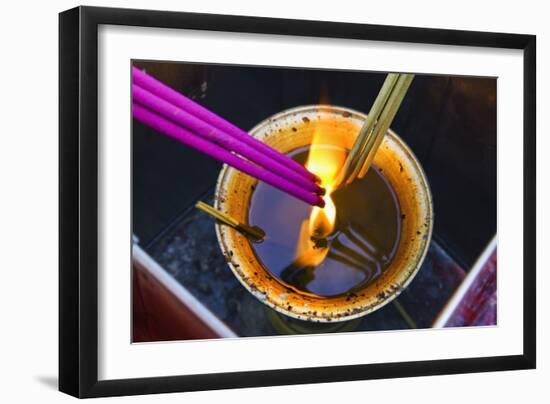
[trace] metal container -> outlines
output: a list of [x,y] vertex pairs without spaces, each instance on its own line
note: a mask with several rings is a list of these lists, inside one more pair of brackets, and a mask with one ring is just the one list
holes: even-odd
[[[412,280],[421,266],[430,242],[433,224],[433,209],[430,189],[424,173],[416,157],[399,136],[389,129],[373,163],[380,168],[397,195],[403,219],[398,249],[391,263],[378,278],[355,293],[331,297],[318,297],[293,291],[274,277],[258,260],[248,239],[234,229],[216,223],[216,233],[222,251],[233,273],[246,289],[262,302],[279,312],[297,319],[319,322],[344,321],[354,319],[375,311],[396,298]],[[322,120],[335,124],[330,132],[339,137],[338,143],[350,149],[367,115],[347,108],[323,105],[312,105],[290,109],[277,114],[261,122],[250,131],[252,135],[283,153],[311,144],[316,124]],[[215,201],[215,206],[241,222],[248,222],[248,211],[252,193],[257,180],[226,165],[222,170],[217,181]],[[293,131],[279,131],[292,126]]]

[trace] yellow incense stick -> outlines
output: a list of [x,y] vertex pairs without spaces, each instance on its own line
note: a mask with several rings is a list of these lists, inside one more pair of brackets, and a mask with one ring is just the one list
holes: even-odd
[[360,162],[358,166],[360,170],[358,174],[358,178],[363,178],[370,167],[387,131],[389,128],[403,100],[414,77],[412,74],[401,74],[384,108],[380,117],[373,130],[373,137],[372,147],[364,149],[362,157],[362,163]]
[[386,78],[379,93],[374,102],[340,173],[338,178],[337,185],[349,184],[358,177],[361,178],[366,174],[383,139],[414,77],[412,74],[401,74],[389,73]]
[[248,237],[255,241],[261,241],[265,238],[266,234],[262,229],[257,226],[249,226],[240,222],[221,211],[201,201],[198,201],[195,206],[195,207],[217,219],[219,221],[239,231]]
[[385,105],[397,82],[400,75],[389,73],[386,78],[379,93],[374,102],[351,150],[341,171],[341,176],[338,180],[338,185],[355,178],[359,169],[357,167],[364,149],[368,144],[373,133],[373,129],[381,114]]

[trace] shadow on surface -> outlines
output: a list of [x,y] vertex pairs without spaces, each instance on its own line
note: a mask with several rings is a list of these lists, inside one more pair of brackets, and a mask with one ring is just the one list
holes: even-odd
[[40,383],[49,388],[54,388],[52,389],[58,390],[58,377],[56,376],[38,376],[34,378]]

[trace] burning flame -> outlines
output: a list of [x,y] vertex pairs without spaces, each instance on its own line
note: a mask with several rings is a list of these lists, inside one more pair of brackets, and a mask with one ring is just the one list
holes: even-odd
[[326,189],[324,208],[314,207],[311,213],[309,221],[309,231],[312,236],[319,238],[323,238],[329,235],[334,230],[336,219],[336,208],[332,199],[331,194],[334,190],[337,175],[339,171],[343,166],[345,161],[345,154],[341,148],[330,146],[335,140],[330,138],[330,130],[326,127],[319,125],[315,130],[310,151],[306,165],[307,169],[320,177],[322,186]]
[[309,219],[304,220],[301,227],[296,254],[295,264],[302,267],[319,265],[328,254],[328,245],[314,241],[324,239],[334,231],[336,220],[336,208],[332,199],[331,194],[335,189],[336,178],[345,161],[346,156],[343,148],[334,145],[335,139],[329,123],[317,121],[306,166],[309,171],[317,175],[321,180],[321,184],[326,190],[324,208],[313,207]]

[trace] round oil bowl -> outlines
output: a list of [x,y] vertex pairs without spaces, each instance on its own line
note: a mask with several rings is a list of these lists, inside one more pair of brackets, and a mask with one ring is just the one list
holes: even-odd
[[[279,312],[297,319],[320,322],[345,321],[360,317],[380,308],[398,296],[412,280],[420,268],[426,254],[431,238],[433,223],[433,210],[430,189],[424,173],[416,157],[399,136],[389,129],[373,163],[381,169],[397,195],[403,220],[402,221],[399,245],[393,259],[379,277],[353,293],[331,297],[319,297],[290,288],[271,274],[257,258],[250,241],[238,231],[222,224],[216,223],[216,234],[226,261],[237,278],[247,290],[262,302]],[[311,144],[316,125],[329,125],[332,136],[338,137],[338,143],[350,149],[367,115],[337,106],[313,105],[289,109],[264,120],[250,131],[252,135],[283,153]],[[216,208],[247,224],[251,195],[258,180],[224,164],[217,182],[215,204]]]

